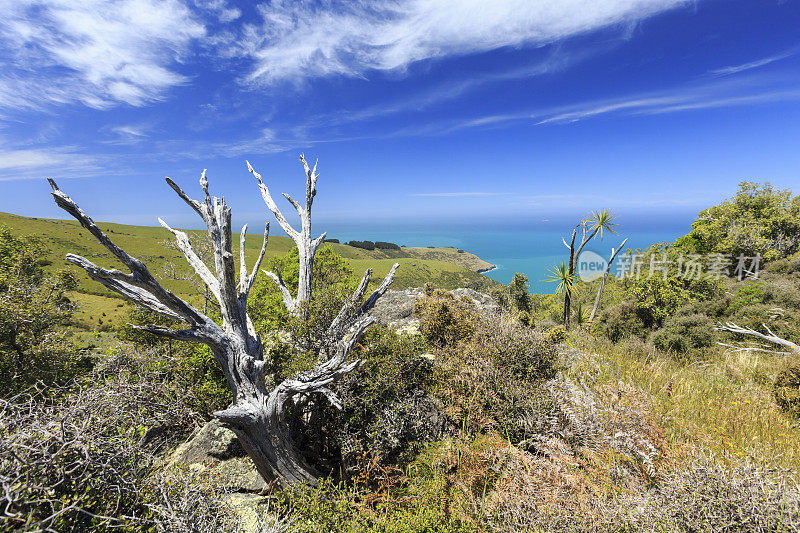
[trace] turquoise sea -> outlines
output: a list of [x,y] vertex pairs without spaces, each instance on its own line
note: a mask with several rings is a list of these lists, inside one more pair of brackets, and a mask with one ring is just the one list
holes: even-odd
[[[464,221],[455,223],[436,223],[417,228],[409,227],[401,222],[394,224],[379,223],[368,226],[349,227],[341,224],[326,224],[324,228],[332,238],[338,238],[343,242],[350,240],[380,240],[408,246],[451,246],[466,250],[497,266],[495,270],[483,274],[507,285],[516,271],[523,273],[529,278],[531,291],[537,293],[553,293],[556,285],[544,280],[548,277],[548,269],[565,260],[567,250],[562,241],[562,237],[568,240],[571,233],[571,225],[544,222],[536,224],[520,224],[510,220],[508,225],[496,222],[489,225],[474,225]],[[584,249],[593,251],[605,257],[628,236],[627,248],[645,248],[656,242],[671,242],[688,232],[693,217],[681,216],[666,222],[662,219],[657,222],[642,220],[619,226],[617,235],[607,234],[601,241],[597,236]]]

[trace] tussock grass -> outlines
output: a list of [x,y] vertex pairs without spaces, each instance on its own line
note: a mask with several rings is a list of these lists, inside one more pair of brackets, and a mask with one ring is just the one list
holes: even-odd
[[576,331],[569,338],[570,345],[580,349],[580,353],[567,372],[571,376],[589,380],[595,388],[606,384],[624,382],[639,388],[651,396],[654,413],[666,431],[672,454],[680,456],[699,446],[724,456],[741,457],[752,456],[755,460],[769,462],[796,470],[800,464],[800,452],[797,448],[800,430],[796,421],[779,410],[772,396],[771,383],[787,362],[781,357],[769,354],[716,352],[707,360],[684,363],[662,354],[640,342],[630,340],[615,344]]

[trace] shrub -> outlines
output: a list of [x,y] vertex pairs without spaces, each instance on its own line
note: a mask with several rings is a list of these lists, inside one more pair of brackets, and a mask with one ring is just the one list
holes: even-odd
[[419,318],[419,328],[422,335],[428,344],[439,347],[452,346],[472,335],[475,329],[476,313],[472,304],[457,300],[450,292],[435,289],[430,295],[417,300],[414,307],[415,313]]
[[227,406],[233,399],[222,372],[210,349],[205,345],[165,339],[132,327],[137,325],[154,324],[166,327],[180,326],[178,322],[137,306],[129,309],[127,320],[127,324],[121,328],[118,334],[121,339],[131,342],[141,349],[146,349],[158,354],[147,362],[149,371],[163,372],[175,386],[182,388],[186,391],[186,402],[194,412],[199,412],[206,418],[210,418],[212,413]]
[[473,336],[455,346],[449,346],[438,352],[435,366],[437,394],[444,400],[449,410],[461,421],[460,426],[468,432],[477,432],[489,429],[497,431],[513,442],[518,442],[535,432],[543,422],[543,417],[549,408],[549,396],[543,388],[544,381],[552,377],[556,372],[557,354],[554,346],[534,331],[501,319],[488,319],[480,322]]
[[704,531],[749,532],[771,532],[796,531],[800,526],[800,507],[796,485],[779,472],[754,464],[748,460],[742,460],[727,467],[712,458],[700,458],[685,469],[669,476],[658,491],[658,495],[641,518],[645,525],[657,516],[663,531],[699,532]]
[[596,321],[595,326],[596,331],[608,337],[611,341],[616,342],[626,337],[631,336],[643,337],[646,336],[646,329],[641,310],[634,304],[630,302],[623,302],[623,303],[605,310],[600,313]]
[[45,275],[42,266],[46,250],[38,239],[14,236],[7,228],[0,227],[0,396],[9,397],[37,383],[56,386],[65,384],[75,377],[91,368],[92,360],[88,355],[76,350],[69,341],[65,327],[71,318],[74,306],[64,294],[76,286],[75,277],[65,269],[52,275]]
[[344,407],[339,412],[325,405],[325,418],[332,423],[325,431],[330,433],[340,456],[332,458],[332,464],[342,465],[345,473],[353,473],[364,467],[367,460],[383,466],[403,463],[425,443],[440,439],[451,427],[440,402],[428,393],[433,384],[433,366],[431,360],[420,355],[424,347],[420,338],[401,335],[387,327],[372,327],[358,346],[354,355],[363,361],[358,371],[345,376],[336,388]]
[[664,326],[652,335],[652,340],[655,346],[661,350],[679,355],[684,355],[690,353],[697,353],[713,345],[716,338],[714,324],[710,318],[703,315],[695,314],[693,315],[672,317],[666,321]]
[[773,395],[778,406],[784,411],[796,417],[800,417],[800,366],[793,365],[784,369],[777,375],[773,385]]
[[555,344],[563,343],[566,339],[566,328],[562,325],[556,325],[548,330],[546,334],[545,339],[549,342]]
[[701,253],[715,252],[735,256],[742,254],[749,256],[761,255],[767,261],[783,258],[795,253],[800,245],[800,198],[792,196],[791,190],[776,190],[768,182],[760,187],[757,183],[745,182],[739,183],[739,189],[735,197],[701,212],[684,241]]
[[524,275],[520,273],[515,273],[513,279],[508,286],[509,302],[519,311],[523,311],[529,313],[532,311],[531,298],[529,292],[528,278]]
[[153,497],[144,480],[154,463],[155,454],[177,441],[198,420],[184,402],[186,391],[172,385],[162,372],[152,370],[149,364],[153,354],[122,353],[112,357],[106,365],[93,371],[85,381],[88,386],[71,390],[69,395],[22,394],[6,400],[0,398],[0,412],[2,443],[0,447],[0,476],[4,490],[4,522],[0,524],[0,530],[95,531],[118,531],[123,526],[137,531],[155,527],[148,505]]
[[394,243],[388,242],[379,241],[375,241],[374,245],[375,249],[396,250],[400,250],[400,246]]

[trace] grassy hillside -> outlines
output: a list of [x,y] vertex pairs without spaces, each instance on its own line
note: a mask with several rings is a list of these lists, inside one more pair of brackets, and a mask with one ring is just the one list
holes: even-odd
[[[36,235],[43,239],[49,250],[50,269],[68,268],[76,273],[79,281],[78,289],[71,295],[81,306],[75,317],[78,322],[93,328],[113,324],[123,315],[127,305],[115,294],[89,279],[82,271],[65,260],[66,253],[80,254],[102,267],[119,267],[119,262],[74,220],[59,220],[23,217],[0,212],[0,225],[6,225],[17,235]],[[346,260],[358,275],[372,267],[376,280],[385,277],[394,262],[401,263],[392,288],[421,287],[426,281],[445,289],[461,287],[487,288],[498,283],[478,273],[493,266],[474,255],[455,248],[404,248],[400,250],[365,250],[338,243],[325,243]],[[144,261],[148,267],[168,288],[185,297],[193,293],[192,283],[178,278],[191,273],[181,253],[170,246],[173,237],[162,227],[135,226],[111,223],[99,223],[101,227],[115,243],[132,255]],[[265,261],[285,255],[292,249],[293,243],[288,237],[270,236]],[[255,261],[262,243],[262,235],[253,234],[246,237],[246,254],[249,265]],[[162,272],[168,263],[173,264],[178,275],[169,277]],[[239,235],[234,233],[235,253],[238,254]],[[189,231],[198,235],[203,232]]]

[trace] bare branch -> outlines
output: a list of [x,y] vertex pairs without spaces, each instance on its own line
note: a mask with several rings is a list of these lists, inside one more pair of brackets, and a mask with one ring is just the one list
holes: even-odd
[[135,329],[151,333],[155,335],[188,342],[204,342],[208,340],[208,337],[203,335],[199,329],[176,330],[155,325],[150,324],[142,326],[127,324]]
[[247,224],[245,224],[240,231],[240,245],[239,249],[240,255],[240,274],[239,291],[242,295],[248,285],[248,276],[245,253],[246,249],[246,240]]
[[101,268],[84,258],[73,254],[67,254],[66,259],[70,262],[84,269],[91,279],[100,283],[109,289],[121,295],[125,298],[145,308],[173,319],[187,321],[182,316],[165,305],[149,292],[124,280],[130,276],[117,270],[109,270]]
[[[166,177],[165,179],[172,189],[193,209],[205,220],[206,218],[206,213],[202,203],[192,199],[170,178]],[[201,175],[201,183],[205,178],[206,170],[204,169]]]
[[302,217],[304,213],[304,210],[300,204],[293,198],[287,193],[283,193],[283,195],[292,205],[300,216]]
[[271,196],[267,187],[263,182],[262,177],[259,173],[255,171],[248,160],[247,165],[248,169],[254,176],[257,179],[262,196],[266,204],[276,218],[282,228],[291,238],[296,239],[300,234],[291,226],[275,203]]
[[280,270],[276,268],[276,274],[270,271],[262,270],[264,274],[271,278],[276,284],[281,292],[286,308],[291,312],[296,308],[297,302],[293,299],[280,274]]
[[608,275],[612,264],[615,258],[624,247],[628,239],[629,238],[625,238],[617,249],[612,248],[610,258],[606,266],[602,279],[601,284],[598,290],[596,297],[588,322],[591,324],[593,321],[599,305],[606,281]]
[[[111,241],[85,212],[79,208],[73,200],[59,189],[54,180],[48,178],[56,204],[72,215],[109,251],[131,270],[131,275],[125,275],[121,272],[102,269],[81,257],[71,255],[69,259],[85,269],[96,279],[112,290],[131,298],[143,305],[157,301],[160,305],[154,306],[160,313],[186,321],[193,325],[214,323],[208,318],[158,283],[143,263],[125,252]],[[144,290],[130,290],[134,286]],[[164,308],[169,309],[170,313],[164,313]]]
[[720,342],[716,342],[717,345],[731,349],[735,352],[755,352],[766,353],[774,355],[791,355],[791,352],[782,352],[759,347],[757,346],[737,346]]
[[329,327],[328,332],[332,334],[339,331],[344,327],[351,314],[355,308],[356,304],[363,298],[372,275],[372,269],[367,269],[359,285],[354,292],[348,299],[342,307],[334,319]]
[[389,286],[393,281],[395,273],[399,267],[399,263],[395,263],[381,284],[352,316],[351,321],[356,319],[363,315],[371,309],[372,309],[379,298],[385,293]]
[[187,261],[205,284],[207,285],[219,302],[220,298],[220,289],[218,280],[206,265],[195,252],[186,233],[172,228],[164,221],[160,218],[157,218],[160,224],[174,235],[176,239],[176,245],[184,255]]

